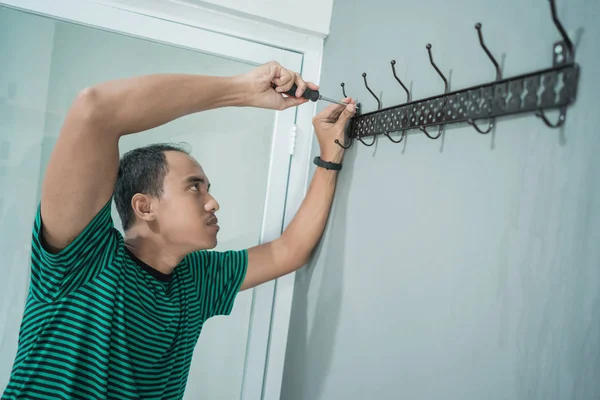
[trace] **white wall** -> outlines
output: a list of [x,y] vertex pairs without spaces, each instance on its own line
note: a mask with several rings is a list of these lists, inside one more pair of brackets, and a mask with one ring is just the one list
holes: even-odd
[[[287,65],[286,61],[293,61],[294,69],[300,71],[300,60],[302,60],[302,73],[304,78],[318,83],[322,46],[322,34],[312,34],[304,28],[278,23],[265,18],[234,11],[227,13],[227,9],[216,6],[192,8],[189,3],[181,2],[177,3],[166,0],[86,0],[85,3],[100,3],[110,7],[121,8],[138,14],[151,16],[159,20],[176,21],[192,31],[195,27],[261,43],[268,43],[274,47],[268,51],[269,59],[277,60]],[[263,321],[253,326],[250,344],[249,363],[262,362],[262,348],[267,346],[261,339],[269,337],[280,339],[270,341],[268,347],[268,364],[266,381],[264,385],[265,393],[278,393],[280,384],[277,375],[281,375],[279,358],[283,358],[285,347],[285,341],[289,317],[289,313],[286,309],[288,303],[287,299],[293,289],[293,274],[278,282],[274,301],[275,311],[272,317],[272,331],[270,336],[254,326],[266,326],[269,319],[261,319],[261,313],[253,312],[253,320]],[[296,141],[296,154],[291,161],[286,207],[286,221],[290,220],[303,198],[307,167],[309,161],[308,157],[303,156],[309,147],[313,136],[310,122],[314,109],[311,104],[298,109],[296,117],[299,135]],[[98,23],[108,11],[103,10],[97,14],[84,11],[92,9],[89,5],[75,5],[76,0],[61,0],[49,7],[47,0],[0,0],[10,6],[34,9],[48,15],[59,15],[66,18],[92,24]],[[27,181],[37,186],[42,175],[50,150],[54,144],[61,114],[64,113],[64,99],[68,98],[71,88],[55,88],[56,96],[52,95],[53,103],[46,114],[43,140],[35,147],[36,155],[41,151],[41,160],[38,181],[33,177]],[[17,218],[30,236],[27,226],[30,220],[29,210],[19,217],[4,206],[2,223],[14,224]],[[262,374],[262,368],[253,368],[247,370],[260,371],[250,377],[246,377],[245,394],[251,393]],[[273,289],[273,284],[261,285],[260,293],[254,297],[256,304],[264,304]],[[2,302],[0,297],[0,315],[16,311],[14,320],[18,321],[22,312],[22,306],[12,307],[9,311],[7,302]],[[11,157],[9,147],[0,142],[0,170],[7,165],[4,158]],[[171,26],[164,29],[155,29],[156,37],[181,32],[181,30]],[[11,116],[11,107],[0,108],[0,125],[11,123],[4,116]],[[212,153],[211,157],[202,157],[203,163],[211,170],[210,164],[218,165],[212,162],[217,155]],[[5,89],[9,97],[13,93],[9,87],[0,85],[0,104]],[[8,337],[0,337],[0,346],[15,345]],[[225,219],[236,220],[239,215],[246,216],[241,207],[232,214],[236,218],[222,218],[225,224]],[[0,43],[5,37],[7,24],[0,24]],[[264,50],[250,57],[243,59],[253,60],[258,59],[263,60]],[[8,282],[15,283],[15,279],[11,274],[17,268],[10,268]],[[278,119],[278,125],[285,125],[290,118]],[[8,290],[20,290],[18,283],[14,287],[8,287]],[[247,152],[241,152],[238,159],[248,156]],[[330,4],[324,8],[331,9],[331,1],[324,1],[325,5]],[[23,246],[24,258],[29,256],[27,249]],[[8,293],[0,286],[0,296]],[[247,190],[257,194],[255,187],[251,187]],[[20,193],[12,191],[13,197],[18,197]],[[23,275],[22,281],[27,284],[27,276]],[[30,53],[28,57],[35,60],[35,55]],[[205,327],[203,338],[209,334]],[[14,251],[13,247],[7,246],[8,251]],[[6,235],[17,232],[7,230]],[[29,160],[28,167],[35,169]],[[19,175],[13,175],[12,179],[17,180]],[[45,35],[48,40],[52,42],[51,36]],[[7,63],[0,63],[0,70]],[[195,68],[194,73],[203,72]],[[20,208],[28,205],[19,203]],[[50,50],[53,46],[49,45],[45,47]],[[0,197],[0,209],[2,209],[2,201]],[[225,204],[223,208],[232,209]],[[46,98],[45,87],[44,92],[42,96]],[[74,7],[67,7],[71,2]],[[31,157],[24,157],[25,162]],[[13,331],[16,339],[17,330]],[[258,215],[253,211],[250,215]],[[0,357],[0,361],[4,361],[4,357]],[[297,21],[303,20],[298,16]],[[9,243],[0,241],[0,244]],[[219,385],[215,380],[214,385]],[[6,169],[0,172],[5,173]]]
[[182,7],[188,7],[192,13],[195,9],[204,11],[209,10],[270,24],[277,26],[287,27],[291,30],[309,33],[322,38],[329,34],[333,0],[306,0],[302,1],[290,0],[173,0],[92,0],[101,3],[140,10],[160,11],[168,14],[173,10],[181,9]]
[[33,218],[38,197],[38,180],[41,154],[44,143],[45,118],[54,31],[54,22],[40,18],[33,20],[27,16],[0,7],[0,53],[2,57],[0,68],[0,264],[3,277],[0,281],[0,393],[7,384],[17,347],[17,339],[22,317],[29,277],[30,244]]
[[[187,2],[205,6],[210,5],[236,12],[239,12],[263,19],[271,20],[279,24],[283,24],[317,33],[326,36],[329,32],[333,0],[243,0],[187,0]],[[182,1],[176,0],[177,3]]]
[[[10,54],[0,65],[0,257],[4,279],[0,281],[0,393],[7,384],[16,351],[18,334],[28,284],[31,232],[42,177],[66,114],[76,93],[83,88],[106,80],[153,73],[191,73],[224,76],[236,75],[252,70],[252,65],[117,34],[45,18],[5,8],[0,8],[0,54]],[[213,185],[211,190],[221,205],[219,215],[221,228],[218,250],[247,248],[257,244],[261,230],[275,115],[274,111],[252,108],[227,108],[191,115],[144,133],[123,138],[120,143],[121,153],[150,143],[170,141],[189,143],[192,148],[192,154],[203,166]],[[195,352],[185,398],[197,398],[200,392],[210,398],[239,398],[242,386],[253,291],[239,293],[231,317],[216,317],[206,322]],[[113,204],[113,220],[120,230],[120,221]]]

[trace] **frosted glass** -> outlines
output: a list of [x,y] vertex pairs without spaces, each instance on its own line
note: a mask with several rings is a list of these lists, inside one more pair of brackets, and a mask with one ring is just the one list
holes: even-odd
[[[6,272],[0,286],[0,391],[6,386],[16,351],[18,332],[29,279],[28,273],[31,227],[45,168],[71,101],[80,89],[101,81],[152,73],[189,73],[228,76],[249,71],[252,65],[83,26],[58,21],[8,9],[0,9],[0,54],[6,55],[0,66],[0,188],[0,259]],[[210,111],[186,117],[148,132],[124,137],[119,145],[121,153],[146,144],[158,142],[187,142],[192,148],[192,155],[199,160],[212,183],[211,191],[220,203],[219,219],[221,227],[218,250],[247,248],[258,243],[263,213],[275,112],[248,108],[230,108]],[[253,291],[245,291],[238,296],[231,316],[213,318],[206,323],[196,348],[185,398],[222,398],[231,399],[240,397]],[[113,205],[113,218],[117,227],[122,231],[118,215]]]

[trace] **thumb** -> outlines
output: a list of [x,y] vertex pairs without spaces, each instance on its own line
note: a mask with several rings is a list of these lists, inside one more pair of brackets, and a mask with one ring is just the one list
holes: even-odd
[[347,105],[346,106],[342,112],[336,123],[336,125],[340,125],[340,126],[344,127],[349,119],[355,114],[356,110],[356,105],[352,103],[351,103]]
[[316,115],[316,119],[323,121],[327,121],[330,123],[334,123],[340,116],[343,109],[340,105],[336,104],[330,104],[322,111]]

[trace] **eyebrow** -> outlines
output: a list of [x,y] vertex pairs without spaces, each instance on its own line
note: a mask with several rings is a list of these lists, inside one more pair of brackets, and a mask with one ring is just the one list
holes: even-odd
[[204,178],[200,176],[196,176],[194,175],[186,178],[185,181],[186,185],[196,184],[195,183],[207,184],[207,188],[210,192],[211,184],[206,182],[208,181]]

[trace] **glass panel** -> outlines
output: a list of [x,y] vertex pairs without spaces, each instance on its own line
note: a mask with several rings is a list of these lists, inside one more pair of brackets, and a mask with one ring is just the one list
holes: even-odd
[[[87,27],[2,8],[0,12],[0,132],[0,256],[4,276],[0,283],[0,392],[6,386],[16,351],[18,332],[28,285],[29,249],[34,212],[39,200],[41,180],[67,111],[76,93],[83,88],[101,81],[152,73],[185,73],[227,76],[250,71],[252,65]],[[263,213],[275,112],[249,108],[230,108],[211,111],[186,117],[148,132],[124,137],[120,145],[121,153],[149,143],[171,141],[188,143],[192,148],[192,154],[203,166],[213,185],[211,191],[220,203],[219,217],[221,226],[219,250],[247,248],[258,243]],[[238,296],[232,316],[211,318],[205,325],[196,349],[185,398],[240,398],[253,291],[245,291]],[[120,220],[113,206],[114,224],[120,228]]]

